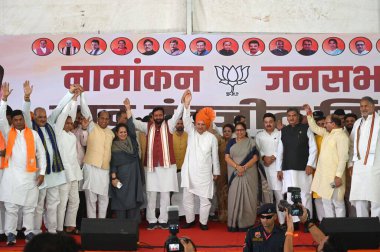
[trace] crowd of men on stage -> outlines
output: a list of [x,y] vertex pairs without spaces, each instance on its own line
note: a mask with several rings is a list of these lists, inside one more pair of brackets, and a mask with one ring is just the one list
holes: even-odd
[[[41,232],[42,222],[48,232],[76,232],[77,215],[80,204],[86,204],[88,218],[106,218],[109,201],[109,188],[114,178],[110,176],[111,147],[115,137],[114,132],[108,128],[111,119],[108,111],[100,111],[94,123],[81,85],[73,85],[48,117],[45,109],[40,107],[31,110],[33,88],[27,80],[23,85],[24,97],[22,110],[13,110],[6,104],[12,93],[9,83],[3,83],[1,87],[2,95],[0,106],[0,147],[1,151],[0,182],[0,233],[7,236],[7,245],[16,244],[17,229],[24,228],[26,242]],[[284,197],[288,187],[300,187],[303,205],[312,211],[312,198],[314,197],[318,218],[354,216],[363,217],[371,216],[380,217],[380,117],[375,111],[375,101],[369,97],[363,97],[360,102],[361,117],[351,114],[344,115],[344,109],[325,117],[320,111],[313,112],[308,105],[303,105],[307,116],[302,116],[297,108],[289,108],[287,112],[288,126],[277,125],[275,116],[270,113],[265,114],[263,120],[264,128],[254,136],[262,167],[272,195],[277,203]],[[125,110],[117,113],[117,123],[125,123],[131,117],[137,131],[141,164],[145,171],[143,177],[146,194],[146,216],[149,231],[157,228],[168,229],[167,206],[171,205],[171,197],[176,197],[180,187],[184,188],[181,197],[188,226],[194,224],[194,214],[200,212],[200,228],[207,231],[209,215],[214,215],[216,198],[214,181],[220,173],[218,150],[218,140],[222,135],[213,123],[215,112],[207,109],[199,111],[194,127],[190,115],[191,92],[186,90],[173,116],[166,118],[162,107],[155,108],[147,120],[133,117],[129,100],[124,100]],[[156,216],[156,205],[158,193],[160,214]],[[199,207],[194,205],[194,196],[200,197]],[[283,214],[279,213],[279,224],[285,223]],[[244,116],[237,116],[235,122],[244,122]],[[83,189],[85,197],[80,200],[79,193]],[[182,169],[182,183],[178,180]],[[203,123],[199,127],[198,120]]]

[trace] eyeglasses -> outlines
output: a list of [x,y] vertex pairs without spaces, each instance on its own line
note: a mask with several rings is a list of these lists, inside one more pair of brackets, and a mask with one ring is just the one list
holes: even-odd
[[268,220],[272,218],[274,215],[260,215],[260,219],[268,219]]

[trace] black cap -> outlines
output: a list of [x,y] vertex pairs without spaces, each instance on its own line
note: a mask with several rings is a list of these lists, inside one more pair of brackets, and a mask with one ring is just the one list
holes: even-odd
[[324,113],[321,111],[314,111],[313,114],[314,119],[318,119],[319,118],[324,117]]
[[267,203],[265,204],[264,204],[260,206],[258,211],[258,215],[265,214],[269,214],[276,213],[276,208],[275,204],[271,203]]
[[340,116],[344,115],[343,116],[345,115],[345,111],[342,109],[339,109],[335,110],[333,114]]

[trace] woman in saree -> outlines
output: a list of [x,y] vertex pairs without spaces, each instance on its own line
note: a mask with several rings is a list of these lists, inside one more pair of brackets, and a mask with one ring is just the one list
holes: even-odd
[[246,125],[240,122],[235,125],[236,138],[231,139],[226,146],[225,155],[225,160],[228,166],[228,218],[227,223],[228,231],[233,232],[244,232],[255,224],[258,199],[258,173],[257,169],[258,153],[255,146],[255,141],[251,138],[247,138]]

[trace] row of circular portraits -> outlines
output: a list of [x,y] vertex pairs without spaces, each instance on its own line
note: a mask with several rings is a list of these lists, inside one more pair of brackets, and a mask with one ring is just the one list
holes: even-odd
[[[341,55],[346,48],[345,42],[341,39],[337,37],[328,37],[322,44],[322,48],[325,53],[332,56]],[[356,37],[349,42],[349,49],[353,54],[362,56],[368,54],[372,49],[372,42],[368,38],[362,37]],[[304,56],[310,56],[316,53],[319,48],[318,42],[314,39],[309,37],[305,37],[298,40],[295,45],[295,50],[300,54]],[[270,41],[269,46],[269,51],[276,56],[286,56],[292,49],[292,44],[288,39],[280,37]],[[190,51],[195,55],[200,56],[208,55],[212,51],[213,47],[212,43],[207,38],[196,38],[191,41],[189,47]],[[265,50],[265,44],[260,38],[249,38],[244,41],[242,45],[242,49],[247,55],[254,56],[260,56]],[[75,38],[68,37],[61,40],[58,44],[58,51],[62,54],[68,56],[77,54],[81,49],[81,43]],[[182,54],[186,49],[186,43],[181,39],[177,37],[173,37],[166,40],[163,45],[164,52],[172,56],[177,56]],[[239,49],[239,45],[237,41],[231,38],[222,38],[216,44],[216,51],[223,56],[233,56]],[[98,37],[94,37],[87,40],[84,45],[84,50],[89,54],[95,56],[103,54],[107,49],[107,45],[106,41]],[[112,41],[110,46],[113,53],[117,55],[128,55],[133,49],[133,44],[131,40],[125,37],[118,37]],[[143,55],[154,55],[160,49],[160,45],[158,41],[151,37],[145,37],[138,41],[137,46],[137,50]],[[54,51],[54,42],[47,38],[39,38],[34,41],[32,45],[32,49],[35,54],[39,56],[46,56],[50,54]],[[380,53],[380,39],[376,44],[376,48]]]

